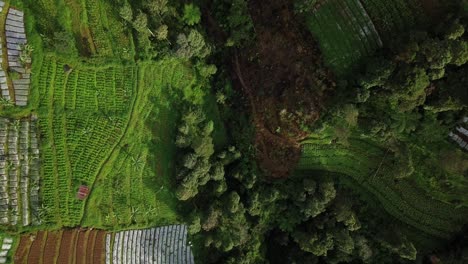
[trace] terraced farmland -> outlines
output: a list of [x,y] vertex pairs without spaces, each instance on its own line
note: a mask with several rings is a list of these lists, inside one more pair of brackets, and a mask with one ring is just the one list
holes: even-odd
[[[173,181],[173,161],[175,150],[173,143],[173,135],[177,113],[172,106],[178,103],[174,98],[175,94],[192,90],[191,86],[195,79],[195,75],[192,70],[178,60],[166,60],[159,63],[145,64],[139,68],[138,90],[132,114],[126,134],[122,138],[119,145],[111,154],[107,162],[103,165],[106,169],[102,170],[89,197],[82,225],[106,228],[117,225],[131,226],[142,227],[170,224],[178,220],[177,207],[177,201],[172,191]],[[147,129],[150,123],[151,129]]]
[[419,14],[417,0],[405,1],[355,0],[350,1],[338,0],[327,0],[310,15],[306,16],[306,22],[309,29],[313,34],[319,43],[325,59],[328,64],[335,72],[338,76],[345,76],[364,59],[372,54],[397,33],[415,24]]
[[15,226],[19,224],[25,226],[32,224],[36,225],[40,223],[39,214],[39,173],[40,169],[39,156],[39,149],[37,136],[36,117],[14,120],[12,119],[0,118],[0,224],[5,225],[11,225]]
[[310,29],[318,40],[322,51],[328,64],[333,68],[338,75],[346,74],[349,68],[350,68],[368,55],[370,55],[377,49],[383,45],[380,36],[368,14],[359,0],[346,1],[340,0],[331,0],[324,3],[313,15],[308,16],[307,23]]
[[112,45],[111,41],[109,37],[105,32],[104,26],[102,22],[101,17],[103,14],[105,17],[105,12],[101,12],[101,1],[93,0],[87,0],[85,2],[88,19],[90,26],[94,44],[96,48],[97,53],[103,56],[110,56],[113,54]]
[[[115,233],[109,233],[101,230],[81,229],[71,229],[56,231],[42,231],[21,236],[14,258],[14,263],[21,264],[39,263],[50,264],[74,263],[79,264],[91,263],[95,264],[104,263],[108,264],[129,263],[137,264],[158,263],[194,263],[191,249],[187,242],[187,227],[182,225],[174,225],[149,229],[124,231]],[[11,246],[13,240],[9,239],[9,242]]]
[[341,174],[351,178],[381,203],[383,208],[391,215],[402,222],[407,224],[420,231],[437,239],[448,239],[455,233],[461,229],[468,216],[468,210],[460,208],[432,199],[408,180],[401,180],[396,183],[391,176],[386,174],[390,171],[390,166],[382,162],[386,151],[368,142],[355,139],[350,141],[349,147],[335,143],[331,143],[331,140],[317,138],[303,142],[303,155],[298,166],[299,171],[328,171]]
[[420,0],[407,0],[409,1],[401,0],[390,1],[374,0],[363,0],[362,2],[366,10],[368,10],[369,15],[381,36],[385,43],[395,36],[407,29],[412,28],[424,19],[424,16]]
[[118,142],[125,130],[131,109],[136,75],[136,68],[131,66],[126,67],[113,65],[98,68],[87,65],[68,65],[52,56],[46,56],[43,61],[39,81],[39,93],[41,98],[39,108],[39,126],[43,140],[50,143],[43,146],[43,171],[42,169],[44,207],[46,212],[45,221],[60,224],[64,226],[75,226],[79,224],[83,213],[84,203],[76,199],[76,193],[80,185],[92,185],[102,165]]

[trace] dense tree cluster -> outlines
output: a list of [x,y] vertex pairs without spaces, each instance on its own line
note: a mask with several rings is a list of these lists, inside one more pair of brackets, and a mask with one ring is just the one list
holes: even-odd
[[144,0],[143,3],[134,5],[126,4],[120,8],[120,15],[123,20],[134,29],[136,33],[138,46],[141,56],[146,57],[154,57],[166,55],[172,52],[178,56],[185,59],[190,59],[193,57],[203,58],[208,55],[211,51],[202,34],[199,25],[201,18],[201,12],[198,6],[192,3],[182,5],[178,2],[170,2],[167,0]]
[[[446,163],[448,159],[439,159],[441,154],[454,156],[453,165],[462,160],[466,161],[455,147],[450,146],[448,135],[467,113],[466,105],[468,96],[467,88],[468,82],[468,40],[466,18],[451,15],[439,26],[428,32],[417,31],[401,37],[380,53],[368,60],[365,68],[357,74],[355,79],[348,80],[336,100],[335,107],[330,107],[328,118],[323,119],[320,134],[330,130],[338,142],[346,145],[350,137],[372,140],[388,150],[382,161],[386,175],[393,176],[396,180],[410,177],[417,180],[438,199],[459,204],[468,202],[463,190],[453,186],[463,186],[460,181],[467,169],[450,170]],[[455,199],[458,195],[463,200]]]
[[244,0],[212,0],[213,10],[213,14],[220,27],[226,35],[224,45],[228,47],[235,47],[239,48],[246,45],[251,44],[254,37],[254,29],[253,22],[249,14],[248,5],[248,1]]
[[[199,181],[200,187],[194,191],[183,184],[181,188],[187,190],[190,195],[178,197],[182,200],[189,200],[197,206],[188,216],[190,234],[200,234],[209,254],[207,263],[264,263],[279,258],[267,252],[270,247],[282,247],[281,257],[284,263],[304,263],[305,258],[317,263],[321,258],[328,263],[350,262],[358,260],[365,263],[394,263],[405,259],[415,260],[417,251],[413,244],[394,227],[389,226],[382,232],[373,233],[381,223],[378,216],[368,212],[362,213],[360,207],[356,202],[357,198],[352,196],[345,190],[337,189],[331,178],[315,175],[313,180],[311,174],[304,177],[296,177],[279,182],[254,181],[254,185],[243,184],[241,178],[235,178],[230,168],[236,167],[228,166],[223,169],[219,168],[222,179],[214,179],[209,173]],[[363,225],[358,215],[366,215]],[[267,241],[270,233],[275,233],[271,241]],[[184,172],[186,169],[185,164],[180,166]],[[187,177],[197,177],[189,173]],[[278,244],[273,246],[268,244]]]
[[[271,182],[259,176],[247,130],[237,113],[229,115],[229,122],[238,125],[230,132],[236,145],[219,151],[212,141],[213,123],[207,119],[200,108],[191,106],[183,112],[175,141],[177,146],[177,197],[187,205],[186,215],[190,234],[206,248],[198,252],[210,252],[202,257],[206,263],[402,263],[415,261],[418,253],[415,245],[397,224],[393,225],[378,208],[362,205],[354,193],[336,184],[334,177],[317,172],[312,175],[296,175],[288,179]],[[443,168],[454,168],[451,173],[464,173],[463,157],[454,153],[445,166],[441,166],[437,157],[426,155],[441,146],[436,144],[445,138],[459,118],[465,114],[463,98],[460,94],[466,93],[468,48],[463,18],[451,17],[433,32],[416,32],[395,42],[381,55],[372,58],[356,79],[348,81],[339,103],[330,113],[331,118],[323,120],[323,128],[331,129],[338,142],[347,145],[349,137],[361,137],[376,141],[388,150],[382,162],[396,181],[408,177],[424,177],[428,175],[446,175]],[[217,9],[231,12],[222,20],[228,36],[227,46],[243,46],[248,40],[236,35],[235,27],[251,32],[247,1],[235,1],[225,7],[220,0]],[[177,36],[177,57],[205,59],[210,49],[199,32],[191,29]],[[189,17],[198,13],[187,6],[183,19],[188,26],[193,23]],[[219,93],[216,98],[222,106],[226,103],[226,95]],[[303,1],[310,9],[320,1]]]
[[176,144],[179,149],[180,156],[176,178],[179,182],[177,193],[177,197],[181,200],[187,200],[197,195],[201,186],[205,186],[209,181],[216,193],[221,193],[225,190],[226,186],[224,175],[224,167],[230,164],[240,157],[240,152],[235,149],[235,147],[230,147],[226,150],[215,154],[212,136],[213,128],[213,121],[207,121],[202,110],[195,108],[190,108],[182,115],[182,122],[178,129],[178,134],[176,138]]
[[[379,126],[383,128],[382,133],[392,133],[394,137],[404,136],[415,130],[412,126],[416,122],[405,122],[408,120],[421,119],[424,114],[439,113],[445,110],[462,108],[462,99],[453,95],[463,84],[458,85],[447,90],[442,86],[437,85],[439,80],[444,81],[444,77],[467,63],[468,59],[468,40],[464,37],[465,27],[460,20],[454,18],[440,26],[440,30],[432,34],[425,32],[417,32],[410,34],[409,39],[398,42],[399,47],[393,57],[378,56],[368,62],[365,72],[358,79],[357,100],[361,105],[362,120],[367,126],[370,119],[377,120],[381,124],[369,124],[373,126]],[[445,105],[440,101],[441,97],[449,105]],[[400,44],[406,40],[406,45]],[[435,100],[438,104],[434,105]]]
[[416,250],[413,244],[394,227],[390,226],[384,230],[374,233],[383,221],[376,213],[369,212],[358,204],[359,200],[348,191],[337,187],[332,178],[321,174],[313,175],[296,176],[286,180],[271,182],[257,178],[256,166],[249,151],[249,138],[237,138],[238,148],[232,147],[217,151],[212,138],[213,122],[207,119],[201,109],[193,105],[183,111],[175,142],[178,148],[176,173],[177,181],[177,198],[191,206],[186,213],[190,233],[205,247],[209,255],[203,257],[207,263],[264,263],[279,258],[270,252],[271,248],[279,247],[283,248],[281,260],[287,263],[301,263],[305,260],[315,263],[321,260],[332,263],[359,261],[366,263],[394,263],[405,259],[414,260],[416,256]]

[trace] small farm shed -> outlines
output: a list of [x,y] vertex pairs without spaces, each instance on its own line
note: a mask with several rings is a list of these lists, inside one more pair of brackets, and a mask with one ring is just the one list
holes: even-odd
[[77,193],[77,199],[82,200],[83,200],[88,196],[89,192],[89,187],[84,185],[81,185],[79,188],[78,192]]

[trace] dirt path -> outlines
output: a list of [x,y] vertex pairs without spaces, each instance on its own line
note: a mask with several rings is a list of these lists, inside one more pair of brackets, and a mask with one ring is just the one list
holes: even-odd
[[318,118],[323,107],[323,102],[329,92],[333,90],[334,82],[329,80],[333,79],[329,71],[324,67],[317,44],[308,31],[304,31],[293,11],[292,1],[282,1],[278,0],[268,1],[255,0],[249,2],[249,11],[254,23],[256,35],[256,45],[239,51],[233,60],[233,67],[234,76],[238,81],[238,87],[247,97],[251,107],[252,119],[256,128],[255,144],[257,149],[257,156],[259,165],[268,176],[274,178],[287,177],[294,168],[300,157],[300,142],[307,134],[302,127],[313,124]]

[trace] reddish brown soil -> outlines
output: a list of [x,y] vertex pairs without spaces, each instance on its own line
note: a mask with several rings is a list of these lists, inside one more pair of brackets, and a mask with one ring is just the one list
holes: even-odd
[[82,231],[80,230],[77,236],[78,236],[77,243],[75,249],[75,258],[76,264],[85,264],[86,262],[86,254],[87,242],[87,237],[89,233],[89,231]]
[[58,259],[58,263],[72,263],[70,262],[70,258],[72,255],[73,250],[72,247],[75,243],[74,243],[76,235],[76,234],[77,233],[72,230],[64,230],[62,236],[62,240],[60,246]]
[[19,244],[14,257],[14,263],[22,264],[27,262],[28,255],[32,242],[30,238],[30,236],[22,236]]
[[59,248],[62,233],[60,232],[49,232],[47,235],[47,240],[46,244],[44,248],[43,257],[43,264],[51,264],[55,263],[56,255],[58,251],[58,246]]
[[89,236],[88,237],[87,247],[86,252],[87,252],[86,257],[86,263],[93,263],[93,257],[95,242],[98,232],[90,232]]
[[39,231],[36,235],[36,237],[31,246],[29,251],[27,264],[33,264],[40,263],[40,260],[42,256],[42,250],[44,241],[45,243],[46,233],[42,231]]
[[[104,231],[81,229],[73,229],[69,230],[48,232],[41,231],[36,234],[22,236],[15,257],[15,263],[28,264],[50,264],[54,263],[65,264],[89,264],[87,263],[97,264],[105,262],[105,240],[106,232]],[[35,238],[33,242],[31,238]]]
[[93,253],[94,254],[92,263],[97,263],[95,264],[101,263],[105,263],[105,244],[106,232],[104,231],[98,231],[98,232],[95,243]]
[[256,128],[255,144],[257,149],[258,164],[268,176],[274,178],[287,177],[294,168],[300,157],[300,147],[299,142],[306,137],[307,133],[302,130],[303,125],[311,125],[318,119],[323,106],[323,102],[329,92],[333,90],[335,85],[329,71],[324,68],[317,44],[308,32],[304,31],[298,23],[299,19],[294,14],[291,1],[283,1],[279,0],[267,1],[256,0],[249,2],[249,11],[254,23],[257,38],[256,45],[238,52],[233,61],[235,76],[238,80],[238,87],[247,95],[251,108],[252,118]]

